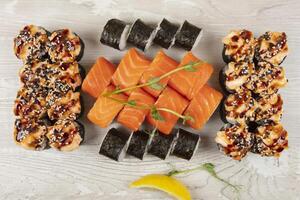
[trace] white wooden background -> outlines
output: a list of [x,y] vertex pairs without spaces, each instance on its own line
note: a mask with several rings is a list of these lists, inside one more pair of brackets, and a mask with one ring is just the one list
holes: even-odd
[[[161,192],[150,190],[142,190],[128,189],[128,185],[132,180],[149,173],[160,173],[167,172],[170,168],[169,163],[179,168],[191,168],[205,162],[211,162],[217,165],[217,170],[220,175],[236,184],[243,185],[239,199],[300,199],[300,107],[300,2],[296,0],[250,0],[245,1],[237,0],[153,0],[149,1],[133,0],[93,0],[50,1],[26,0],[0,0],[0,7],[0,162],[0,199],[143,199],[170,199],[170,197]],[[139,17],[150,23],[156,23],[164,17],[174,21],[180,22],[186,19],[204,28],[205,34],[195,54],[213,64],[216,70],[211,81],[212,85],[218,87],[217,78],[218,70],[224,65],[221,56],[221,39],[229,30],[237,28],[246,28],[252,30],[257,36],[268,30],[277,31],[285,31],[288,36],[288,43],[290,47],[290,54],[284,63],[289,81],[288,87],[280,91],[284,98],[284,109],[283,124],[288,131],[290,148],[282,156],[279,160],[250,155],[241,162],[234,161],[219,153],[213,140],[216,132],[222,124],[217,113],[212,118],[205,128],[201,131],[202,141],[198,152],[193,160],[189,162],[181,159],[172,157],[165,162],[149,155],[143,162],[128,156],[124,161],[119,163],[98,155],[99,144],[106,130],[97,128],[85,120],[86,130],[86,140],[79,150],[69,153],[63,153],[52,150],[46,150],[42,152],[27,151],[15,145],[12,139],[12,130],[14,119],[12,111],[13,102],[19,87],[18,74],[21,63],[14,55],[12,49],[12,39],[25,24],[37,24],[51,30],[67,27],[71,28],[81,36],[86,45],[86,49],[81,64],[88,70],[96,58],[101,55],[117,63],[124,53],[114,50],[99,44],[100,30],[108,19],[114,17],[131,21]],[[229,189],[206,173],[202,171],[188,175],[177,177],[188,186],[194,199],[233,199],[237,196]],[[184,52],[172,49],[166,53],[180,60]],[[85,95],[85,101],[86,111],[91,107],[91,100]],[[147,54],[151,58],[155,53],[157,48],[152,48]]]

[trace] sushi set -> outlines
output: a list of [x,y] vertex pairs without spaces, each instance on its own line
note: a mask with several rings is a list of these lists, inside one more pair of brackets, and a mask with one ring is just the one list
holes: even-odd
[[164,19],[158,24],[156,28],[146,24],[141,19],[137,19],[132,25],[128,23],[118,19],[110,19],[106,24],[103,29],[101,36],[100,41],[103,44],[119,50],[125,50],[127,43],[143,51],[147,50],[150,46],[154,43],[166,49],[170,49],[173,45],[184,50],[189,51],[193,49],[199,42],[203,33],[201,29],[185,20],[181,26]]
[[[71,151],[78,148],[84,138],[84,127],[78,120],[82,112],[81,90],[93,98],[95,102],[86,116],[90,122],[102,128],[107,128],[113,123],[118,123],[122,127],[109,129],[101,143],[99,153],[116,161],[120,161],[128,154],[142,160],[147,153],[165,159],[172,155],[188,160],[192,158],[196,151],[200,142],[200,134],[187,131],[184,127],[194,129],[196,132],[203,128],[220,104],[221,117],[225,124],[217,134],[215,140],[220,150],[236,160],[240,160],[250,152],[266,156],[278,156],[288,146],[287,133],[280,122],[283,111],[283,100],[278,90],[287,84],[284,68],[280,66],[288,53],[287,39],[285,33],[275,32],[267,32],[256,39],[251,31],[243,30],[232,31],[223,40],[224,48],[222,54],[226,66],[221,70],[219,78],[226,97],[207,83],[214,71],[214,66],[195,56],[191,51],[198,43],[202,34],[202,29],[186,21],[181,26],[164,19],[155,28],[138,19],[133,24],[117,19],[110,19],[103,28],[100,40],[102,44],[123,51],[128,44],[136,48],[129,48],[117,65],[100,56],[90,69],[86,76],[84,70],[78,63],[83,55],[84,44],[80,37],[69,29],[56,30],[51,33],[42,27],[31,25],[25,26],[14,40],[14,54],[24,63],[19,73],[22,85],[15,100],[14,111],[16,118],[14,130],[14,139],[17,144],[27,149],[40,150],[50,147],[62,151]],[[158,51],[152,60],[141,52],[148,49],[153,43],[169,50],[173,45],[187,51],[180,61],[173,59],[162,50]]]
[[224,45],[223,58],[227,65],[220,73],[220,83],[225,91],[228,95],[223,101],[221,107],[221,118],[226,124],[217,134],[216,141],[219,147],[224,153],[237,160],[241,159],[249,152],[260,154],[264,156],[279,156],[282,151],[288,147],[287,133],[280,123],[281,117],[283,113],[283,100],[280,94],[277,93],[280,88],[284,87],[287,83],[284,68],[280,66],[288,54],[288,48],[286,34],[278,32],[267,32],[255,40],[253,33],[247,30],[231,31],[223,40]]
[[62,151],[70,151],[78,148],[84,137],[84,128],[82,124],[77,121],[81,113],[81,99],[79,90],[84,76],[84,70],[78,63],[83,54],[84,48],[83,43],[79,37],[69,29],[56,30],[51,33],[41,27],[33,25],[28,25],[23,28],[14,40],[14,50],[16,57],[23,61],[23,66],[20,71],[19,74],[22,85],[17,94],[14,106],[14,113],[16,117],[14,132],[14,139],[17,144],[27,149],[36,150],[42,150],[49,147]]

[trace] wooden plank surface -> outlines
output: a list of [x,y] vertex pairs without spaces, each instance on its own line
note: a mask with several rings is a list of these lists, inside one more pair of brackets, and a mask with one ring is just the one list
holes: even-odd
[[[253,1],[225,0],[211,0],[207,1],[193,0],[154,0],[150,1],[130,0],[126,1],[118,0],[109,1],[102,0],[41,1],[35,0],[1,0],[0,23],[0,125],[1,129],[0,140],[0,199],[144,199],[172,199],[163,193],[150,190],[138,190],[128,189],[128,184],[133,180],[145,174],[152,173],[163,173],[170,170],[170,163],[180,169],[194,167],[205,162],[216,163],[218,174],[236,184],[243,185],[239,196],[203,171],[178,177],[182,181],[186,184],[191,191],[193,199],[234,199],[238,196],[242,199],[299,199],[300,189],[300,86],[300,3],[296,0],[281,1],[277,0]],[[288,86],[280,91],[284,99],[284,108],[283,123],[289,134],[290,147],[279,160],[272,158],[263,158],[254,155],[250,155],[240,162],[234,161],[219,153],[214,142],[215,133],[222,125],[217,112],[202,131],[198,131],[203,137],[198,151],[194,159],[189,162],[171,156],[167,161],[162,161],[157,158],[149,156],[142,162],[130,157],[119,163],[98,155],[99,145],[106,130],[97,128],[83,118],[86,128],[86,140],[79,150],[69,153],[63,153],[52,150],[46,150],[42,152],[34,152],[24,150],[14,144],[12,138],[12,129],[14,121],[12,107],[16,92],[19,87],[18,73],[21,63],[14,55],[12,49],[13,38],[25,24],[35,24],[43,26],[50,31],[66,27],[70,28],[81,36],[86,46],[85,55],[80,63],[88,70],[96,58],[101,55],[117,63],[124,53],[102,46],[99,42],[100,32],[106,21],[114,17],[132,22],[137,18],[141,18],[146,21],[154,24],[158,22],[164,17],[179,23],[186,19],[204,28],[204,36],[199,45],[195,50],[195,54],[213,64],[216,70],[211,81],[212,85],[218,88],[217,77],[218,72],[224,64],[221,57],[222,44],[220,39],[231,29],[247,28],[253,31],[257,36],[268,30],[277,31],[283,31],[287,32],[290,54],[284,63],[289,82]],[[177,59],[181,58],[185,52],[171,49],[167,53]],[[90,108],[93,100],[84,95],[86,111]],[[152,58],[158,48],[152,48],[146,55]]]

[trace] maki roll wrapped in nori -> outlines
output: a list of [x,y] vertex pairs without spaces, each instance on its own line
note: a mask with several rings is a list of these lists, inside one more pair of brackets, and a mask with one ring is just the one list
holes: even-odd
[[61,29],[63,30],[58,30],[53,32],[49,38],[50,42],[49,47],[49,54],[50,58],[53,63],[68,63],[76,61],[79,61],[83,55],[84,49],[84,44],[80,37],[69,29]]
[[262,61],[257,64],[255,72],[251,75],[250,79],[246,85],[247,88],[252,91],[259,96],[263,97],[264,96],[276,93],[280,88],[284,87],[287,83],[287,79],[286,77],[284,68],[279,66],[275,66],[270,63]]
[[270,63],[274,65],[279,65],[283,62],[286,57],[288,53],[287,37],[285,33],[283,32],[267,32],[258,38],[258,42],[255,49],[255,60],[258,61],[265,61]]
[[42,87],[36,88],[32,88],[24,86],[18,91],[17,96],[15,100],[14,107],[14,114],[17,116],[21,118],[33,118],[37,119],[41,118],[45,116],[47,112],[46,105],[46,101],[47,91],[46,89]]
[[148,152],[149,153],[162,159],[166,159],[169,155],[176,139],[178,135],[178,132],[172,133],[168,135],[158,132],[156,132],[152,139],[149,147]]
[[100,40],[101,43],[103,44],[119,50],[123,50],[126,46],[126,42],[128,34],[129,29],[129,25],[125,23],[125,22],[118,19],[110,19],[106,24],[103,29]]
[[62,151],[72,151],[78,148],[79,148],[79,146],[82,142],[84,138],[84,126],[78,122],[73,120],[65,119],[61,120],[58,120],[54,125],[49,127],[48,130],[47,137],[49,141],[49,146],[57,150]]
[[41,27],[33,25],[26,25],[20,32],[14,40],[14,49],[15,55],[25,63],[29,63],[33,61],[39,61],[44,60],[48,58],[48,45],[49,41],[48,36],[48,31],[45,29]]
[[253,60],[255,49],[256,41],[254,38],[253,33],[247,30],[235,30],[237,31],[232,31],[225,37],[224,37],[222,41],[223,41],[224,47],[222,55],[224,62],[228,63],[230,62],[249,61]]
[[112,159],[117,161],[121,161],[124,157],[127,144],[128,141],[131,135],[121,132],[114,128],[111,128],[106,135],[101,145],[99,153]]
[[274,94],[261,98],[260,98],[256,101],[258,102],[257,107],[255,120],[256,120],[258,124],[266,124],[272,122],[276,122],[276,123],[280,121],[283,113],[283,100],[280,94]]
[[179,28],[179,26],[168,21],[167,19],[163,19],[158,26],[157,30],[156,35],[153,41],[157,44],[166,49],[170,48],[174,43],[175,41],[175,36]]
[[142,20],[139,19],[138,18],[132,26],[129,33],[127,41],[129,43],[143,51],[147,50],[150,46],[151,45],[154,38],[154,34],[155,34],[154,28],[151,27],[145,24]]
[[176,142],[173,149],[172,154],[176,156],[184,159],[189,160],[192,158],[196,151],[198,147],[200,139],[200,135],[192,133],[182,129],[179,129],[178,132],[178,137],[176,140]]
[[224,120],[225,118],[225,123],[240,124],[244,124],[244,125],[251,121],[255,121],[255,112],[257,108],[257,103],[255,99],[252,96],[251,92],[247,90],[245,90],[239,93],[230,94],[224,101],[223,107],[221,110],[222,119]]
[[239,92],[240,92],[245,89],[245,86],[255,69],[253,62],[231,62],[226,66],[225,66],[220,74],[220,83],[224,89],[230,93]]
[[288,134],[287,132],[280,123],[272,123],[262,126],[258,127],[256,132],[255,133],[255,141],[253,146],[251,150],[254,153],[261,154],[259,155],[266,156],[274,156],[279,157],[281,152],[285,149],[289,148],[288,147]]
[[50,120],[69,119],[73,119],[73,120],[77,119],[80,115],[82,111],[81,108],[81,101],[80,94],[81,93],[77,92],[70,91],[65,94],[66,95],[53,92],[49,93],[47,97],[48,116]]
[[19,118],[15,120],[14,133],[14,141],[19,145],[26,149],[33,150],[42,150],[46,148],[47,144],[47,140],[46,136],[47,130],[47,124],[46,122],[42,120],[32,119]]
[[150,137],[150,136],[147,132],[138,130],[139,131],[133,132],[133,133],[131,137],[127,151],[128,154],[138,158],[142,160],[144,156],[147,151],[147,147]]
[[184,22],[177,33],[175,37],[175,46],[182,48],[188,51],[192,50],[195,46],[199,43],[202,36],[202,29],[192,24],[187,21],[184,21]]
[[242,125],[239,125],[225,124],[219,132],[217,132],[217,136],[216,136],[215,140],[219,148],[224,154],[229,156],[236,160],[240,160],[246,155],[253,145],[254,141],[254,134],[248,131],[246,126]]

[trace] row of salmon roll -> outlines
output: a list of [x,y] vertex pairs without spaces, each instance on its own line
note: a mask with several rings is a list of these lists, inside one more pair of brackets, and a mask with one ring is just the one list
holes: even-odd
[[151,78],[158,77],[179,67],[191,63],[201,61],[190,52],[186,54],[180,63],[178,63],[163,52],[159,51],[152,62],[132,47],[123,58],[117,68],[104,58],[99,58],[96,63],[91,69],[83,83],[82,90],[86,92],[97,99],[94,105],[88,114],[89,120],[101,127],[107,127],[113,120],[116,117],[117,122],[134,131],[138,130],[145,119],[162,133],[166,134],[170,134],[177,122],[179,117],[169,112],[163,111],[158,111],[164,120],[158,120],[153,118],[149,109],[141,109],[128,105],[121,104],[120,102],[136,102],[137,106],[143,107],[144,106],[169,109],[179,114],[191,116],[194,120],[187,120],[187,124],[196,129],[200,129],[208,120],[218,106],[222,98],[222,94],[206,84],[213,71],[213,67],[210,64],[203,62],[197,66],[195,71],[191,71],[181,70],[159,81],[159,84],[163,86],[162,88],[154,89],[148,86],[117,94],[113,94],[109,97],[102,95],[113,91],[117,88],[122,89],[130,87],[148,82]]
[[82,111],[81,104],[80,89],[84,75],[84,70],[77,62],[79,54],[83,49],[80,44],[80,38],[69,29],[55,31],[51,34],[43,28],[32,25],[28,25],[23,28],[14,40],[14,49],[16,56],[22,60],[24,64],[19,73],[20,81],[22,85],[18,92],[14,105],[14,112],[16,119],[14,129],[14,139],[17,144],[27,149],[36,150],[41,150],[49,146],[62,151],[69,151],[77,148],[83,139],[84,131],[83,125],[77,121]]
[[[220,149],[226,154],[238,160],[245,156],[248,151],[260,154],[264,156],[279,156],[281,152],[287,147],[287,133],[283,128],[280,122],[283,112],[283,100],[280,94],[277,93],[279,89],[285,86],[288,82],[286,77],[284,68],[280,65],[286,57],[288,53],[287,37],[285,33],[275,32],[267,32],[258,38],[254,38],[253,33],[247,30],[231,31],[223,40],[224,48],[223,53],[223,59],[227,64],[220,73],[220,83],[227,94],[222,103],[220,111],[222,120],[227,124],[217,134],[216,141]],[[273,143],[267,142],[273,138]],[[281,141],[277,145],[277,139]],[[273,126],[278,128],[273,130]]]

